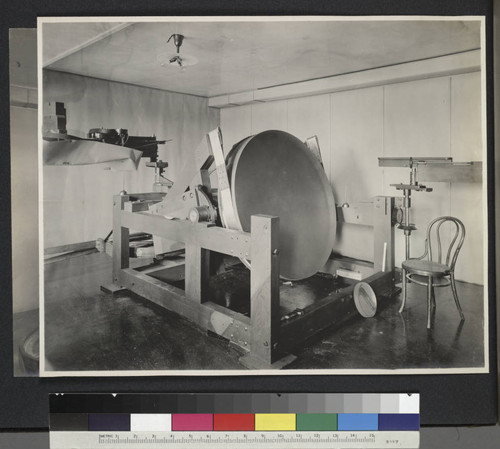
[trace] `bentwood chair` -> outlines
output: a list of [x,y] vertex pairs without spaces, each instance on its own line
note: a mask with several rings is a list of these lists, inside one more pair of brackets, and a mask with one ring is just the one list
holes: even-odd
[[[407,260],[402,263],[402,303],[399,311],[402,312],[405,305],[407,293],[407,285],[408,281],[427,287],[427,328],[431,328],[431,308],[435,309],[436,305],[434,287],[438,287],[451,286],[454,300],[462,321],[465,319],[460,305],[455,283],[454,270],[457,259],[465,238],[465,228],[463,224],[459,219],[449,216],[443,216],[432,221],[427,228],[427,234],[425,242],[425,251],[423,255],[417,258]],[[441,238],[442,226],[446,223],[452,223],[451,239],[447,249],[443,247]],[[437,246],[437,251],[433,253],[433,248],[434,242]]]

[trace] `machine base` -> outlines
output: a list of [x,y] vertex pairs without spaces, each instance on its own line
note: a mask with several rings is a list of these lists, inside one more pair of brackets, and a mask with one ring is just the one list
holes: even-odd
[[[354,282],[343,281],[330,274],[319,273],[301,281],[282,281],[279,276],[280,251],[278,241],[279,217],[264,215],[252,215],[250,233],[223,228],[207,223],[195,223],[185,220],[170,220],[162,215],[133,210],[138,201],[148,200],[150,194],[114,196],[113,242],[113,282],[119,286],[106,287],[107,291],[116,293],[125,288],[185,318],[204,331],[212,332],[252,355],[242,357],[242,363],[252,367],[278,368],[288,365],[294,358],[285,356],[284,360],[277,361],[278,357],[291,353],[298,346],[327,327],[339,325],[357,314],[353,298]],[[184,263],[168,267],[132,268],[130,261],[130,228],[185,244]],[[391,297],[394,289],[392,231],[390,216],[392,199],[381,198],[375,202],[375,209],[384,216],[388,232],[375,240],[384,244],[386,262],[382,271],[375,262],[372,274],[365,279],[377,296]],[[235,258],[251,259],[251,270],[238,271],[234,266],[217,281],[211,275],[211,253],[217,253]]]

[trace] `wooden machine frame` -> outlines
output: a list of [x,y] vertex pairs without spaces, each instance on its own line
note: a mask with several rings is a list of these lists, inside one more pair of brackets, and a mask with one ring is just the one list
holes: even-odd
[[[133,194],[114,196],[113,231],[113,275],[114,291],[127,289],[157,304],[186,318],[201,328],[225,338],[244,353],[240,360],[243,365],[249,368],[281,368],[296,358],[289,352],[297,345],[321,330],[356,314],[353,298],[354,283],[321,299],[289,319],[283,320],[280,316],[279,248],[277,244],[279,228],[279,217],[260,215],[251,216],[251,233],[223,228],[207,223],[193,223],[188,220],[174,220],[148,212],[146,204],[160,201],[164,194],[158,193]],[[159,237],[185,243],[185,291],[172,285],[130,268],[129,255],[129,229],[147,232]],[[209,251],[247,259],[251,261],[250,287],[250,316],[238,313],[210,301],[207,294],[209,275]],[[392,295],[394,288],[394,266],[392,212],[395,198],[387,197],[376,197],[372,216],[365,220],[377,229],[376,235],[387,243],[388,262],[384,271],[373,269],[372,274],[363,280],[370,284],[377,295]],[[380,246],[380,238],[374,244]]]

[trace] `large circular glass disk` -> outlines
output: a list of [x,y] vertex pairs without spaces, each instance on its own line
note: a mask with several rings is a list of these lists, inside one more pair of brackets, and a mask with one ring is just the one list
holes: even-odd
[[281,131],[269,130],[246,139],[235,146],[228,156],[228,168],[230,176],[233,206],[243,231],[250,232],[252,215],[265,214],[279,217],[280,274],[284,279],[295,280],[307,278],[319,271],[327,261],[332,250],[336,231],[336,221],[335,206],[332,190],[321,165],[305,144],[291,134]]

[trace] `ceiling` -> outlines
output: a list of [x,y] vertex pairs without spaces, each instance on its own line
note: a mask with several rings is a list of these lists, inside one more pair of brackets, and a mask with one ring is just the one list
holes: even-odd
[[[96,22],[70,23],[43,23],[43,66],[50,69],[206,97],[249,91],[267,87],[348,73],[472,50],[480,48],[480,20],[423,21],[419,20],[311,20],[279,21],[269,18],[252,21],[195,22],[102,23]],[[160,61],[175,54],[173,40],[166,44],[172,33],[184,34],[185,39],[180,51],[181,56],[197,59],[197,64],[183,69],[175,65],[161,66]]]

